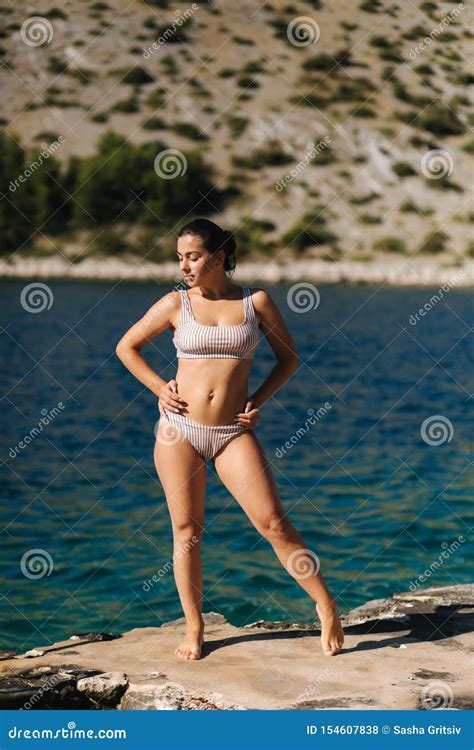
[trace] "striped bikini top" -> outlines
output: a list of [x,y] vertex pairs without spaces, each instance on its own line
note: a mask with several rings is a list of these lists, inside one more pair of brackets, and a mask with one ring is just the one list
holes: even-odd
[[181,313],[180,322],[173,338],[173,342],[176,348],[178,358],[221,358],[252,359],[259,342],[259,332],[257,320],[251,297],[251,288],[243,288],[243,298],[245,318],[243,323],[236,325],[218,326],[199,324],[196,320],[192,311],[188,291],[184,289],[178,290],[181,298]]

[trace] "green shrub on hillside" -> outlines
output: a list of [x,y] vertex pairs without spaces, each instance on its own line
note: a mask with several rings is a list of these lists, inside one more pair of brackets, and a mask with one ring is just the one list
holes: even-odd
[[[82,158],[71,156],[67,165],[62,168],[54,156],[44,157],[41,164],[36,150],[28,153],[8,134],[0,134],[0,190],[6,197],[0,204],[0,231],[3,254],[17,250],[31,241],[40,232],[53,234],[80,227],[95,227],[119,220],[157,226],[164,221],[175,221],[192,211],[198,210],[200,215],[206,215],[221,207],[224,199],[223,192],[213,187],[209,170],[202,160],[201,154],[196,152],[177,153],[174,160],[176,177],[169,179],[160,174],[160,161],[155,171],[155,160],[166,147],[158,142],[134,145],[112,130],[106,130],[98,144],[97,151],[93,156]],[[169,175],[170,171],[161,163],[163,175]]]
[[70,206],[66,205],[67,195],[62,186],[59,161],[53,156],[43,157],[37,149],[27,153],[18,143],[17,139],[4,132],[0,134],[0,193],[5,196],[0,202],[0,218],[1,254],[12,252],[31,240],[40,230],[42,233],[59,231],[70,216]]
[[[79,186],[74,207],[74,216],[80,224],[90,223],[89,215],[97,222],[110,222],[120,216],[121,220],[138,220],[148,223],[159,223],[159,217],[179,216],[202,202],[201,196],[207,194],[211,189],[210,178],[202,163],[200,154],[193,152],[183,154],[186,160],[186,172],[182,174],[179,152],[175,160],[177,177],[170,179],[160,178],[154,168],[155,157],[166,147],[156,142],[134,145],[118,134],[108,129],[99,141],[98,154],[80,161],[77,179]],[[203,210],[210,208],[205,202]]]
[[407,251],[406,245],[403,239],[396,237],[383,237],[374,242],[373,246],[373,250],[381,252],[402,253],[406,253]]
[[324,53],[314,56],[305,61],[302,66],[304,70],[316,70],[329,71],[335,68],[339,65],[350,65],[351,63],[350,57],[351,51],[347,49],[343,49],[332,55]]
[[446,242],[450,239],[444,232],[440,231],[435,231],[428,234],[420,245],[419,252],[423,253],[427,253],[434,254],[442,252],[446,250]]
[[274,140],[268,143],[265,147],[253,151],[249,150],[249,156],[233,156],[232,161],[233,165],[240,168],[257,169],[267,166],[279,166],[288,164],[294,161],[293,157],[287,154],[282,148],[278,141]]
[[283,235],[282,240],[286,245],[294,249],[302,251],[311,246],[316,245],[325,245],[336,241],[338,238],[325,227],[326,221],[324,217],[320,215],[316,217],[311,213],[307,213],[298,221]]
[[419,126],[437,135],[463,135],[466,131],[466,126],[452,110],[440,103],[435,102],[421,115],[417,122]]
[[138,85],[150,83],[155,81],[155,79],[147,70],[142,67],[138,65],[125,72],[121,80],[122,83],[131,84],[136,84]]

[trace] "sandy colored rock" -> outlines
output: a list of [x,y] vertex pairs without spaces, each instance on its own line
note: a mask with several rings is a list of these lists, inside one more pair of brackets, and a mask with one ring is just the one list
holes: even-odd
[[1,661],[0,698],[4,689],[2,681],[34,666],[56,668],[71,662],[82,672],[79,682],[89,678],[89,672],[121,672],[130,683],[116,708],[154,710],[330,709],[424,709],[435,708],[474,709],[474,698],[469,666],[474,647],[474,584],[423,589],[395,595],[388,599],[373,600],[341,616],[346,634],[342,653],[333,657],[322,654],[318,624],[260,621],[239,629],[217,613],[207,613],[203,657],[197,661],[182,661],[173,654],[183,632],[183,618],[158,627],[135,628],[112,640],[67,640],[42,648],[44,655],[33,659],[19,656]]

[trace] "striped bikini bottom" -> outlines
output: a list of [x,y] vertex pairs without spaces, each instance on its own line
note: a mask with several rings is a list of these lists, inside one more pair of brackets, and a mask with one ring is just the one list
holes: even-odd
[[167,444],[174,444],[184,437],[189,441],[204,460],[213,459],[218,451],[235,436],[247,431],[246,427],[238,423],[234,423],[219,425],[206,425],[191,419],[184,415],[164,409],[166,421],[170,423],[173,427],[166,426],[158,441]]

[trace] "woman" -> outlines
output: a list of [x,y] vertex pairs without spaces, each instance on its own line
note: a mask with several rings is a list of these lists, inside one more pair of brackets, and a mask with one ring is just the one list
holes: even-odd
[[[231,283],[227,273],[235,268],[235,242],[232,234],[207,219],[198,219],[181,228],[176,246],[180,269],[189,288],[171,291],[157,301],[140,320],[127,331],[116,347],[117,355],[134,376],[157,396],[160,415],[154,453],[156,469],[167,499],[174,539],[174,575],[186,622],[186,634],[174,653],[182,659],[199,659],[203,641],[201,543],[204,521],[206,460],[212,460],[219,478],[241,506],[255,527],[272,546],[280,562],[314,600],[321,623],[321,641],[324,654],[334,655],[340,652],[344,636],[334,600],[325,583],[314,553],[307,549],[302,538],[286,516],[268,460],[254,432],[259,416],[259,409],[288,379],[297,367],[297,356],[292,338],[277,308],[268,293],[261,289],[243,289]],[[179,362],[176,378],[166,382],[149,367],[139,352],[144,344],[171,328]],[[259,328],[266,337],[276,357],[276,364],[261,386],[249,398],[247,388],[252,359],[259,340]],[[301,564],[306,567],[306,574],[301,575]]]

